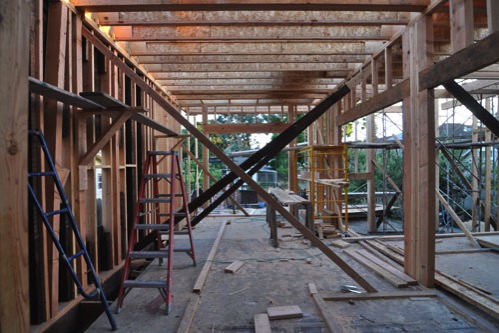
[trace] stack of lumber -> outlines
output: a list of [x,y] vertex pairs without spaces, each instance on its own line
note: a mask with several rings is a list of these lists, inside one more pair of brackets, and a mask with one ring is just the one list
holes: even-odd
[[379,257],[365,250],[347,250],[344,252],[361,264],[372,270],[393,285],[398,288],[405,288],[411,285],[417,284],[416,280],[409,276],[386,261],[383,260]]
[[[448,275],[438,270],[435,273],[435,283],[441,287],[482,310],[494,317],[499,317],[499,300],[489,295],[481,289],[454,277]],[[377,240],[363,242],[366,244],[372,249],[374,249],[396,262],[403,265],[404,261],[403,250],[394,246],[382,242]]]

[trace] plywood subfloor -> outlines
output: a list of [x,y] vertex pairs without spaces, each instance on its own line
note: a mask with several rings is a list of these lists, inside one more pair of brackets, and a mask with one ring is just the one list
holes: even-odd
[[[232,223],[227,226],[204,288],[201,293],[200,303],[189,332],[254,332],[254,314],[266,313],[268,307],[292,305],[298,305],[304,314],[302,318],[274,320],[270,323],[273,332],[327,332],[326,325],[308,291],[307,283],[314,282],[321,297],[339,293],[343,285],[356,283],[315,248],[310,246],[294,229],[279,229],[280,249],[275,249],[270,245],[268,228],[263,217],[231,217]],[[325,302],[328,311],[346,332],[481,332],[473,324],[451,310],[437,297],[407,299]],[[157,300],[158,293],[154,290],[134,289],[126,298],[122,312],[115,317],[121,332],[175,332],[179,326],[192,293],[192,288],[217,233],[222,218],[209,218],[197,227],[194,233],[200,266],[192,267],[187,256],[179,253],[174,272],[174,297],[173,312],[169,315],[164,315],[164,308]],[[341,249],[333,248],[340,256],[348,262],[376,288],[381,291],[397,291],[394,287],[371,271],[346,256]],[[102,315],[87,332],[103,332],[109,329],[106,317]],[[235,274],[224,272],[225,267],[238,259],[245,263]],[[152,264],[145,274],[149,276],[164,276],[162,269]],[[412,286],[403,290],[417,290],[421,288]],[[359,244],[353,244],[351,248],[360,249]]]

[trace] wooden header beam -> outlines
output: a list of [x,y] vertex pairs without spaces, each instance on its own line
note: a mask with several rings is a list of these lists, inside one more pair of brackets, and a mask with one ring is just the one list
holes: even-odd
[[188,1],[188,3],[179,3],[179,1],[149,0],[135,1],[137,0],[72,0],[73,4],[78,8],[82,9],[89,12],[125,12],[130,11],[134,12],[147,11],[211,11],[215,10],[234,11],[308,11],[312,10],[321,11],[327,10],[334,11],[370,11],[421,12],[430,4],[430,0],[353,0],[349,1],[341,0],[311,0],[307,1],[297,0],[291,0],[284,2],[279,0],[253,1],[249,2],[245,0],[228,0],[224,1],[216,0],[194,1]]
[[269,123],[237,124],[203,124],[203,132],[207,134],[210,133],[218,134],[229,133],[279,133],[285,130],[290,124],[280,122],[276,123]]

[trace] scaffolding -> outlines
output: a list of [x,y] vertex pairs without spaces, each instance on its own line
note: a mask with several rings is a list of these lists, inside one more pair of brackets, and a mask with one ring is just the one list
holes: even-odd
[[339,223],[348,229],[348,187],[349,183],[348,178],[348,151],[345,145],[315,145],[298,149],[294,152],[297,163],[297,178],[294,183],[296,187],[291,190],[306,198],[312,203],[314,214],[314,219],[320,219],[327,221],[331,224],[335,224]]

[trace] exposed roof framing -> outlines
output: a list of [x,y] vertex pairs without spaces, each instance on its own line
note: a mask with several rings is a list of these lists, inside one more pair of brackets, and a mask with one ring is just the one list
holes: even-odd
[[[438,62],[452,54],[451,35],[451,10],[446,0],[356,0],[301,1],[191,0],[71,0],[77,8],[95,13],[94,17],[100,25],[111,26],[110,33],[120,46],[128,52],[136,62],[141,64],[171,96],[174,101],[190,113],[204,105],[211,112],[229,113],[264,108],[270,113],[288,106],[315,106],[339,84],[358,76],[359,71],[371,73],[371,59],[375,56],[378,76],[376,91],[381,92],[402,81],[402,43],[400,35],[418,14],[432,15],[434,60]],[[474,1],[473,32],[476,41],[488,35],[486,1]],[[497,68],[492,67],[468,74],[469,78],[493,79],[497,77]],[[356,95],[372,95],[371,80],[368,74],[364,79],[367,86]]]

